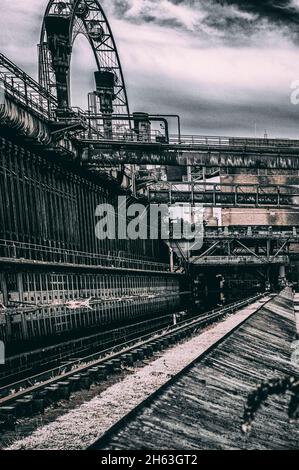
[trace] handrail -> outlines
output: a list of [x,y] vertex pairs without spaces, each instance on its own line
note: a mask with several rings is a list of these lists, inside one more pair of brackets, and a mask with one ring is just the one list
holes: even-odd
[[[265,138],[237,137],[228,136],[202,135],[180,135],[180,144],[195,144],[211,146],[230,146],[234,147],[247,146],[280,147],[299,147],[299,140],[295,139],[275,138],[271,139]],[[177,135],[172,134],[170,137],[170,143],[178,143],[179,139]]]
[[54,95],[51,94],[36,81],[29,75],[21,69],[15,64],[7,58],[4,54],[0,53],[0,67],[4,67],[8,70],[12,72],[16,78],[20,78],[22,80],[26,81],[26,83],[30,85],[32,89],[33,89],[37,92],[42,96],[52,101],[57,103],[57,100]]
[[48,120],[53,117],[53,111],[57,105],[57,99],[52,95],[32,78],[18,67],[0,52],[0,82],[2,82],[4,89],[8,95],[15,99],[27,108]]
[[170,266],[165,263],[161,263],[140,257],[138,259],[128,254],[121,256],[121,252],[115,255],[109,254],[98,254],[47,246],[43,245],[38,245],[10,240],[0,239],[0,250],[7,250],[7,257],[15,260],[19,259],[26,260],[20,251],[29,252],[29,260],[36,259],[41,260],[44,254],[47,256],[49,255],[55,257],[51,262],[57,262],[55,261],[91,266],[95,265],[100,266],[104,266],[118,268],[147,269],[155,271],[159,270],[164,271],[170,271]]
[[242,137],[192,135],[169,135],[169,142],[165,138],[159,131],[154,131],[146,132],[137,135],[134,131],[128,128],[120,131],[113,131],[109,139],[104,137],[103,129],[101,126],[99,129],[88,132],[81,133],[77,138],[89,142],[87,141],[119,142],[128,143],[151,144],[177,146],[202,146],[206,148],[244,148],[248,147],[252,148],[256,147],[261,148],[299,148],[299,140],[293,139],[287,139],[277,138],[273,139]]
[[272,183],[262,184],[258,182],[254,183],[228,182],[229,183],[221,182],[214,182],[204,181],[192,182],[188,181],[184,182],[179,181],[177,182],[165,181],[160,182],[150,182],[148,185],[149,189],[155,191],[165,191],[169,190],[180,191],[202,190],[203,187],[205,191],[209,189],[214,190],[220,190],[221,187],[226,188],[240,189],[244,188],[251,189],[253,188],[258,189],[264,189],[268,188],[283,189],[287,188],[295,192],[290,194],[299,194],[299,185],[279,183]]

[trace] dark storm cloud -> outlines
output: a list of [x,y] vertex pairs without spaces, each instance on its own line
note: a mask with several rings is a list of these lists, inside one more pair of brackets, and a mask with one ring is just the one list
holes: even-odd
[[271,21],[279,23],[294,24],[292,23],[298,24],[298,11],[296,10],[294,2],[287,0],[278,0],[280,1],[272,0],[223,0],[217,2],[219,3],[229,5],[236,5],[242,10],[257,14],[261,17],[265,17]]
[[[281,136],[286,135],[296,139],[298,135],[297,129],[298,115],[298,106],[292,106],[287,98],[278,93],[273,100],[265,98],[264,93],[259,93],[255,96],[250,96],[241,102],[237,98],[233,101],[227,97],[220,94],[214,97],[205,97],[203,93],[196,96],[191,94],[187,95],[183,93],[179,94],[172,93],[165,87],[158,95],[160,112],[179,113],[182,118],[182,127],[183,133],[190,133],[206,135],[227,135],[252,136],[256,135],[262,137],[266,131],[269,137]],[[157,94],[150,88],[146,89],[135,86],[132,95],[133,101],[140,104],[139,110],[142,106],[153,113],[157,112]],[[171,123],[171,132],[176,132],[176,122],[174,119]]]
[[[299,80],[299,0],[258,0],[99,0],[111,25],[120,55],[132,111],[146,111],[163,114],[180,113],[185,133],[254,135],[255,126],[260,137],[266,128],[270,136],[281,136],[298,137],[299,106],[290,105],[290,84],[295,80]],[[37,45],[43,13],[49,0],[0,0],[0,50],[31,75],[37,76]],[[85,109],[87,105],[87,93],[93,89],[95,64],[88,42],[79,37],[74,45],[72,64],[72,103]]]
[[299,38],[299,31],[298,27],[299,23],[299,9],[298,11],[299,2],[287,0],[225,0],[220,2],[225,5],[236,5],[240,10],[259,15],[259,19],[266,19],[268,22],[278,26],[286,26],[298,41]]
[[220,36],[223,42],[232,43],[239,39],[239,45],[248,41],[257,32],[266,29],[280,29],[284,35],[290,36],[294,42],[299,42],[299,2],[295,0],[181,0],[116,0],[112,3],[114,7],[114,14],[119,17],[138,24],[145,23],[151,23],[176,29],[187,30],[197,33],[201,36]]

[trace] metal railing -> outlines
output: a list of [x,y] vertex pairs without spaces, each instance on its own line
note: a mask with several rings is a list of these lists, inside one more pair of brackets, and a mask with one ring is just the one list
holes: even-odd
[[52,247],[8,240],[0,239],[0,258],[4,261],[8,259],[19,261],[24,263],[29,262],[54,263],[70,264],[75,265],[115,268],[157,271],[170,271],[169,264],[157,262],[148,258],[143,259],[141,256],[125,254],[125,252],[120,252],[113,254],[97,254],[65,249],[56,247]]
[[0,82],[6,93],[18,102],[44,119],[48,120],[53,117],[53,110],[56,108],[57,104],[56,98],[52,95],[33,79],[2,54],[0,52]]
[[[112,141],[121,142],[144,143],[167,143],[165,136],[158,131],[153,130],[149,133],[144,132],[137,133],[129,127],[121,130],[117,130],[113,129],[111,134],[109,137],[105,136],[105,131],[103,125],[97,125],[97,121],[90,121],[89,128],[82,132],[78,135],[78,139],[96,141]],[[88,114],[83,113],[84,120]],[[98,120],[102,122],[102,118]]]
[[[113,131],[108,139],[104,131],[103,121],[100,117],[90,121],[89,113],[74,108],[69,110],[69,119],[73,120],[75,119],[86,124],[88,117],[89,124],[87,130],[78,135],[78,139],[96,141],[112,141],[121,142],[166,144],[217,147],[272,147],[270,148],[292,147],[299,148],[299,140],[293,139],[279,139],[221,136],[191,135],[170,135],[168,140],[166,135],[157,130],[153,130],[149,132],[141,132],[137,133],[129,127],[124,126],[119,123],[117,129],[114,125]],[[27,108],[46,120],[53,120],[57,119],[56,113],[57,107],[57,99],[36,81],[6,57],[4,54],[0,53],[0,83],[8,95]],[[163,114],[159,117],[163,119]]]
[[[168,141],[166,136],[159,131],[153,130],[149,132],[142,132],[138,134],[132,129],[120,127],[119,129],[114,129],[109,137],[105,136],[104,128],[102,124],[102,119],[98,118],[99,125],[96,124],[96,120],[92,122],[92,129],[86,131],[80,134],[78,138],[83,140],[98,141],[120,142],[147,144],[145,143],[158,144],[183,145],[189,146],[222,147],[233,147],[237,148],[252,147],[283,148],[288,147],[299,148],[299,140],[293,139],[284,139],[278,138],[272,139],[258,138],[242,137],[194,135],[179,135],[171,134]],[[85,113],[86,117],[89,114]]]
[[272,139],[264,138],[237,137],[225,136],[217,136],[195,135],[181,135],[180,138],[176,135],[170,135],[170,143],[179,144],[202,145],[207,146],[242,147],[246,146],[253,147],[299,147],[299,140],[293,139],[286,139],[276,138]]

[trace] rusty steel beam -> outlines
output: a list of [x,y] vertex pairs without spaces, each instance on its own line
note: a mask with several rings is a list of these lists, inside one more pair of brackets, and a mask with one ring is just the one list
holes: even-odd
[[196,144],[195,145],[150,143],[142,142],[124,142],[112,141],[108,142],[80,140],[80,145],[85,148],[82,157],[83,164],[89,168],[95,170],[100,169],[104,165],[134,164],[153,165],[222,167],[227,167],[261,169],[284,169],[299,170],[299,147],[264,147],[251,145],[227,146]]
[[284,265],[289,264],[289,256],[273,256],[267,257],[243,256],[207,256],[203,258],[197,257],[193,259],[190,259],[191,263],[197,266],[231,266],[235,265],[239,266],[258,265],[264,265],[273,264]]

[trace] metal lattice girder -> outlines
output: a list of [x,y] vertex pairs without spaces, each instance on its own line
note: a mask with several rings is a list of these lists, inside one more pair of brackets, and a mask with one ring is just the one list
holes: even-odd
[[[276,238],[271,240],[270,236],[270,228],[268,229],[268,238],[265,233],[262,238],[251,238],[248,230],[246,238],[240,239],[236,230],[233,238],[208,238],[204,237],[204,241],[203,246],[199,253],[196,250],[190,260],[194,264],[208,264],[215,265],[219,259],[219,264],[266,264],[282,264],[283,258],[287,264],[289,261],[290,250],[291,240],[295,240],[295,243],[299,243],[299,236],[292,232],[284,232],[286,236],[282,238]],[[228,233],[227,227],[224,232]]]
[[230,225],[231,226],[206,226],[204,232],[204,237],[206,241],[221,240],[232,240],[236,239],[243,240],[278,240],[282,241],[287,240],[293,243],[299,243],[299,226],[281,226],[277,225],[273,226],[264,226],[260,225],[252,226],[250,225],[246,226],[238,225],[234,226]]

